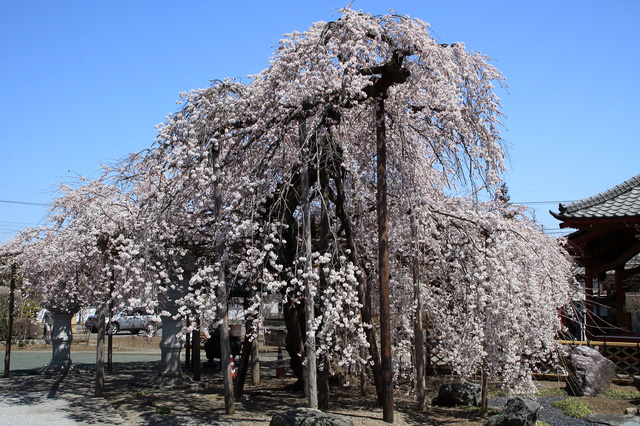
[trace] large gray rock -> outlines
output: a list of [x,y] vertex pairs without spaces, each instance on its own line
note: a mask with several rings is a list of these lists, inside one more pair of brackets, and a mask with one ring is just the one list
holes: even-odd
[[269,426],[354,426],[352,421],[349,417],[329,413],[325,413],[319,410],[308,408],[298,408],[296,409],[287,411],[273,416]]
[[538,416],[542,408],[538,402],[532,399],[520,397],[515,397],[508,400],[504,409],[500,414],[489,418],[485,423],[485,426],[535,426],[537,422]]
[[615,374],[615,367],[614,363],[604,357],[595,349],[585,346],[579,346],[574,349],[568,360],[569,373],[567,377],[567,390],[570,395],[579,396],[594,396],[608,389]]
[[587,421],[599,424],[613,426],[636,426],[640,425],[640,420],[637,416],[621,414],[596,414],[589,414],[586,419]]
[[440,386],[438,396],[432,400],[433,405],[446,406],[466,405],[471,406],[478,406],[481,398],[481,386],[469,383],[448,383]]

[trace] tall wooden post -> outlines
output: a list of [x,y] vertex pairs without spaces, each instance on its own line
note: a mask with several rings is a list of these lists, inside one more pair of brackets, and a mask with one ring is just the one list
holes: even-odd
[[190,369],[191,367],[191,337],[192,333],[188,332],[185,335],[185,368]]
[[[228,320],[228,309],[227,305],[228,301],[226,283],[224,259],[225,243],[221,235],[217,235],[216,248],[216,259],[219,266],[218,278],[220,283],[219,290],[219,310],[218,315],[222,320],[219,326],[220,336],[221,362],[224,387],[225,410],[226,414],[230,415],[235,413],[233,382],[230,366],[230,346]],[[220,181],[222,176],[220,162],[220,152],[219,141],[214,141],[215,146],[212,149],[212,159],[213,163],[215,180],[214,185],[214,195],[215,199],[214,210],[214,216],[219,223],[222,219],[222,189]]]
[[625,296],[623,283],[624,265],[616,268],[614,277],[615,287],[615,297],[616,319],[616,327],[624,334],[631,332],[631,325],[628,316],[630,315],[624,312]]
[[256,335],[251,342],[251,382],[253,386],[259,386],[261,379],[260,373],[259,350],[258,342],[259,338],[259,333],[256,329]]
[[377,155],[377,194],[378,250],[379,287],[380,303],[380,321],[383,383],[383,421],[393,424],[394,418],[393,380],[392,369],[390,323],[389,280],[388,220],[387,197],[386,133],[384,96],[380,95],[377,100],[376,117]]
[[200,381],[201,379],[200,346],[200,320],[196,318],[196,327],[191,334],[192,336],[192,361],[193,381]]
[[[329,250],[329,241],[330,227],[328,207],[329,199],[329,186],[328,177],[326,171],[319,164],[321,186],[322,190],[321,205],[320,238],[320,244],[321,252],[324,256]],[[330,390],[329,383],[329,363],[326,354],[321,356],[320,363],[321,367],[318,372],[318,408],[322,410],[329,410],[329,394]],[[320,289],[323,293],[328,287],[327,279],[323,265],[320,265]],[[321,309],[327,309],[323,305]]]
[[108,308],[110,329],[108,334],[107,341],[107,371],[112,372],[113,370],[113,335],[111,325],[113,318],[114,313],[113,310],[113,305],[112,296],[114,288],[114,282],[111,278],[109,286],[109,303]]
[[483,362],[483,365],[481,373],[482,374],[481,395],[481,401],[480,414],[483,419],[487,418],[488,410],[488,368],[486,358]]
[[414,324],[414,338],[415,352],[416,374],[416,391],[418,403],[418,409],[423,412],[426,408],[425,375],[425,358],[424,337],[421,300],[420,273],[418,232],[417,221],[415,216],[416,212],[411,211],[411,230],[413,242],[412,253],[412,270],[414,289],[414,302],[416,309]]
[[303,118],[299,125],[299,131],[302,163],[301,178],[301,182],[303,222],[303,240],[305,261],[304,274],[305,315],[306,333],[307,384],[308,404],[310,408],[318,409],[317,380],[317,373],[315,343],[315,332],[310,328],[315,316],[314,309],[314,301],[310,286],[310,280],[308,276],[312,269],[311,225],[310,222],[310,194],[308,170],[309,156],[309,149],[306,132],[306,125]]
[[5,352],[5,358],[4,377],[6,378],[10,376],[10,360],[11,350],[13,331],[13,322],[15,299],[16,275],[17,266],[14,263],[11,267],[10,289],[9,300],[8,325],[6,345]]
[[[95,387],[95,392],[94,394],[97,398],[103,396],[104,392],[105,369],[104,362],[106,323],[106,316],[107,304],[103,303],[98,310],[98,327],[96,353]],[[102,253],[102,269],[105,269],[107,262],[107,257],[108,237],[104,235],[99,238],[98,245]]]

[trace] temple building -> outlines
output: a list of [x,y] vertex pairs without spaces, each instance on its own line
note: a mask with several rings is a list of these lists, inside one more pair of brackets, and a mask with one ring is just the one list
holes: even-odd
[[559,212],[549,212],[560,222],[560,228],[572,228],[577,230],[568,235],[568,249],[580,267],[579,279],[583,282],[585,291],[584,306],[584,325],[583,336],[590,340],[609,340],[640,341],[640,174],[612,188],[589,198],[567,204],[559,204]]

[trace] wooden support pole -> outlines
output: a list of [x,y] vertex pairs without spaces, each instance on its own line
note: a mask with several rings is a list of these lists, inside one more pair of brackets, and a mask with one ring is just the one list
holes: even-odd
[[414,349],[416,372],[415,371],[416,389],[416,395],[418,403],[418,409],[423,412],[426,408],[425,371],[425,359],[424,336],[421,299],[420,273],[418,231],[417,222],[415,215],[416,211],[411,212],[411,230],[413,242],[412,253],[412,270],[414,289],[414,303],[416,307],[416,311],[414,321]]
[[482,373],[481,396],[481,403],[480,412],[481,418],[486,419],[488,412],[488,369],[487,365],[486,360],[484,360],[481,375]]
[[259,333],[260,332],[256,331],[256,335],[251,342],[251,382],[253,386],[259,386],[261,379],[260,373],[259,350],[258,341],[259,337]]
[[388,423],[394,423],[393,377],[392,372],[389,293],[389,264],[388,231],[387,186],[386,143],[385,110],[384,96],[378,96],[376,110],[377,167],[377,190],[376,194],[377,204],[378,239],[378,259],[380,310],[380,321],[383,386],[383,420]]
[[[324,256],[329,250],[329,236],[330,232],[329,211],[329,184],[326,170],[319,166],[321,176],[320,179],[322,191],[321,204],[320,237],[320,246],[321,252]],[[320,357],[320,363],[321,367],[318,372],[318,408],[321,410],[329,410],[330,391],[329,380],[329,372],[330,366],[326,354]],[[323,265],[320,266],[320,292],[326,291],[328,284]],[[321,309],[326,309],[326,306],[321,306]]]
[[113,311],[113,305],[112,296],[114,289],[114,282],[111,278],[109,286],[109,302],[108,307],[109,321],[110,327],[107,339],[107,371],[112,373],[113,369],[113,334],[111,326],[113,319],[114,312]]
[[306,340],[307,387],[308,403],[309,408],[318,409],[317,378],[315,331],[311,329],[315,317],[314,306],[314,299],[311,289],[311,282],[308,275],[312,272],[311,224],[310,221],[310,195],[308,165],[309,165],[309,150],[306,132],[306,124],[304,120],[301,120],[299,126],[299,132],[302,162],[301,181],[303,228],[303,241],[305,261],[304,264],[304,281]]
[[630,315],[624,312],[625,296],[623,283],[624,265],[615,269],[615,274],[614,278],[615,284],[615,297],[616,319],[616,327],[623,333],[627,333],[631,331],[631,325],[629,316]]
[[191,367],[191,333],[187,332],[185,336],[185,368],[190,369]]
[[4,377],[7,378],[10,376],[10,361],[11,351],[13,332],[13,323],[15,300],[15,294],[17,266],[14,263],[11,267],[10,288],[8,314],[8,326],[5,353],[5,358]]
[[[235,413],[235,406],[232,375],[230,367],[230,345],[228,321],[228,301],[226,283],[224,258],[225,250],[225,242],[221,235],[218,235],[216,243],[216,258],[218,266],[218,280],[220,284],[219,289],[219,307],[218,317],[222,320],[219,326],[220,336],[220,340],[221,362],[224,388],[225,410],[226,414],[230,415]],[[219,142],[214,142],[212,149],[212,158],[215,178],[214,185],[214,216],[218,222],[222,220],[222,196],[220,154]]]
[[196,327],[191,334],[192,334],[192,361],[193,381],[201,381],[201,372],[200,351],[201,353],[200,344],[200,321],[198,318],[196,321]]

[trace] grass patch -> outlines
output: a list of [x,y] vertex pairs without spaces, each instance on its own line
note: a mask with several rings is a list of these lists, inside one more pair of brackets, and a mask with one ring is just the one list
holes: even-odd
[[137,391],[135,395],[138,396],[150,396],[151,394],[151,392],[147,390],[139,390],[141,391]]
[[537,426],[551,426],[548,423],[538,420],[537,421]]
[[171,410],[169,407],[165,406],[160,406],[156,407],[156,413],[159,414],[170,414]]
[[141,405],[144,406],[154,407],[156,404],[154,400],[150,398],[148,398],[144,400]]
[[563,400],[553,402],[552,406],[562,411],[565,415],[581,419],[585,419],[589,414],[592,414],[592,410],[588,404],[585,400],[580,398],[571,397]]
[[[480,407],[469,405],[456,405],[455,408],[459,410],[471,412],[478,412],[480,411]],[[502,411],[494,407],[490,406],[487,409],[487,415],[490,416],[498,414]]]
[[546,389],[540,389],[537,394],[537,396],[542,397],[544,397],[566,396],[567,392],[563,389],[559,388],[550,388]]
[[599,397],[615,399],[640,399],[640,391],[635,390],[613,389],[609,389],[598,395]]

